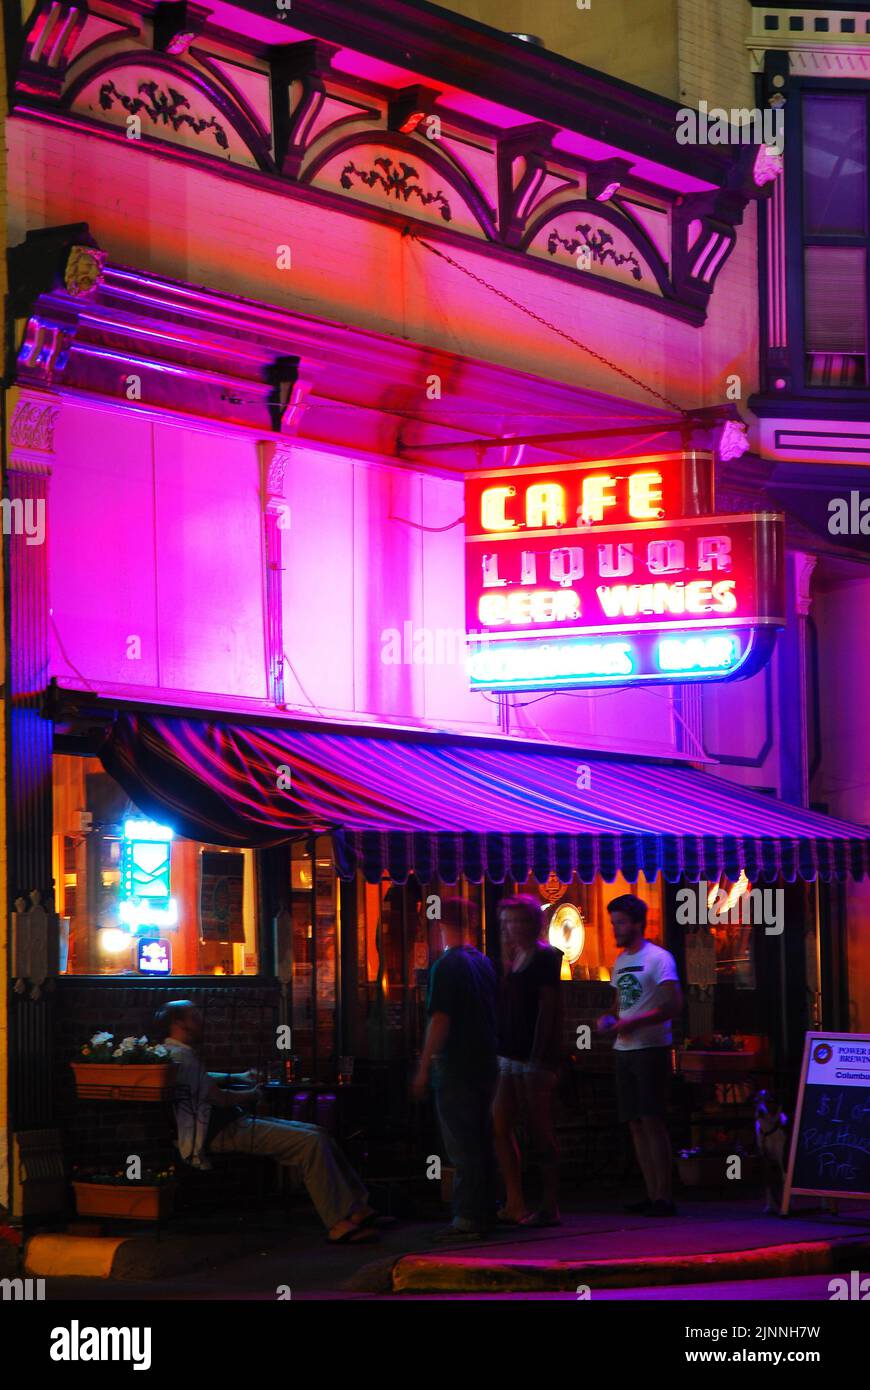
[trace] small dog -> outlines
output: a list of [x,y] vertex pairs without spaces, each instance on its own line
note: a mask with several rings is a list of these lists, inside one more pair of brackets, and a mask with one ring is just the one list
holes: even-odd
[[756,1144],[761,1163],[765,1187],[765,1214],[780,1213],[790,1144],[790,1122],[773,1093],[767,1090],[760,1090],[755,1097],[755,1126]]

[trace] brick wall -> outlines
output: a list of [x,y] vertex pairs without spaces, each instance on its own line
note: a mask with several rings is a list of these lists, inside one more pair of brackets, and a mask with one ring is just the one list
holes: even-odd
[[727,5],[718,0],[679,0],[679,100],[695,107],[702,98],[712,107],[741,108],[754,106],[754,84],[746,42],[753,28],[750,0],[728,0]]
[[278,989],[269,985],[201,985],[167,988],[136,984],[62,980],[57,993],[54,1061],[57,1121],[63,1132],[67,1165],[119,1164],[130,1154],[140,1155],[144,1166],[161,1166],[172,1160],[172,1119],[169,1105],[86,1101],[76,1097],[70,1062],[95,1031],[107,1030],[119,1038],[129,1035],[159,1037],[152,1018],[156,1009],[171,998],[186,997],[198,1004],[205,1014],[204,1062],[210,1070],[241,1070],[266,1063],[275,1057],[275,1031],[278,1020]]

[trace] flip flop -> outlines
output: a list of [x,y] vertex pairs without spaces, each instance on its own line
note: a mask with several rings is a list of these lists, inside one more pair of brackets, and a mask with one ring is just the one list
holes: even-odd
[[349,1245],[375,1243],[379,1240],[377,1233],[373,1230],[362,1227],[356,1223],[342,1235],[337,1237],[326,1237],[326,1243],[332,1245]]
[[525,1227],[534,1228],[543,1228],[558,1227],[562,1225],[561,1217],[551,1217],[541,1213],[535,1213],[527,1218],[519,1224]]
[[393,1216],[383,1214],[374,1210],[357,1222],[353,1224],[359,1229],[375,1227],[382,1228],[394,1227],[397,1223],[397,1218]]
[[518,1219],[511,1216],[503,1209],[499,1209],[496,1214],[496,1219],[499,1224],[513,1226],[523,1225],[529,1218],[522,1218]]

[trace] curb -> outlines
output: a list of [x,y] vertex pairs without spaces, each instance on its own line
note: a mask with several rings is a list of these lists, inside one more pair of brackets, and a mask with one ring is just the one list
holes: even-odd
[[243,1230],[233,1234],[162,1235],[159,1239],[149,1234],[133,1234],[126,1236],[81,1235],[66,1233],[35,1235],[27,1243],[24,1260],[26,1274],[44,1277],[78,1277],[132,1281],[159,1280],[250,1255],[274,1244],[264,1232],[255,1237]]
[[592,1288],[625,1288],[785,1277],[792,1275],[831,1273],[854,1268],[858,1259],[870,1255],[870,1234],[863,1236],[706,1254],[584,1261],[493,1259],[424,1255],[403,1256],[392,1268],[392,1292],[576,1291],[579,1284]]

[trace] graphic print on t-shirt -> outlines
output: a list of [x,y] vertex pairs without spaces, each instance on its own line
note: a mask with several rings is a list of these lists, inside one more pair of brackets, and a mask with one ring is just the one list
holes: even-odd
[[627,968],[623,968],[618,978],[617,985],[620,1011],[623,1013],[637,1003],[642,994],[642,987],[637,975]]

